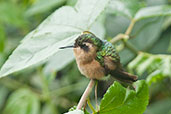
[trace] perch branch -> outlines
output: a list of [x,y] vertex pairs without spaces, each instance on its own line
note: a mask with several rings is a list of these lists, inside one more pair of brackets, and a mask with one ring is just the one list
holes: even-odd
[[86,100],[90,93],[94,85],[94,81],[95,80],[91,79],[88,85],[81,98],[78,104],[77,109],[80,110],[81,110],[82,106],[85,104]]

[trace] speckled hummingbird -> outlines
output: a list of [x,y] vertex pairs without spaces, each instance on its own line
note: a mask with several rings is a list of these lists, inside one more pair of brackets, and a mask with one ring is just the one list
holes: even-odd
[[107,40],[102,40],[97,37],[92,33],[87,31],[85,31],[76,39],[74,45],[72,46],[61,47],[60,49],[69,48],[73,48],[74,53],[76,60],[77,65],[81,73],[82,74],[86,76],[87,78],[100,80],[104,78],[106,76],[110,74],[112,76],[116,79],[123,82],[131,83],[136,81],[137,79],[137,77],[136,76],[131,74],[124,71],[120,62],[120,58],[115,48],[111,43],[106,41]]

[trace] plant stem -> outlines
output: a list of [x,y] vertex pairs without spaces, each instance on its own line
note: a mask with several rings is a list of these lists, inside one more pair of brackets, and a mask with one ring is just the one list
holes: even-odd
[[125,33],[125,35],[130,35],[131,32],[136,21],[133,19],[132,19],[130,24],[127,29]]
[[94,114],[96,112],[90,101],[90,98],[88,96],[87,101],[88,105]]
[[124,45],[130,50],[137,55],[138,54],[138,50],[133,46],[131,46],[133,45],[128,42],[123,40]]
[[92,89],[94,85],[94,81],[95,80],[91,79],[88,85],[81,98],[78,104],[77,109],[80,110],[81,110],[82,107],[85,103],[87,98],[92,90]]
[[97,99],[97,90],[98,84],[98,80],[96,80],[95,85],[95,96],[96,106],[96,110],[98,110],[99,109]]
[[116,37],[112,38],[113,39],[109,41],[114,44],[115,43],[125,38],[126,38],[128,39],[128,35],[122,34],[118,34]]

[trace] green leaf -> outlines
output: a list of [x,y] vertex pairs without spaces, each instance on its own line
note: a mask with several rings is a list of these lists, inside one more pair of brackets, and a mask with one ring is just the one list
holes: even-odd
[[134,91],[127,88],[127,89],[123,87],[117,82],[116,82],[108,89],[101,102],[100,107],[100,113],[103,114],[142,114],[145,110],[148,103],[149,96],[148,87],[148,86],[144,80],[142,80],[134,83],[136,90]]
[[146,59],[143,63],[139,64],[139,65],[136,69],[137,73],[140,75],[142,75],[146,70],[147,69],[148,69],[150,65],[151,65],[154,60],[154,58],[152,57],[150,57]]
[[122,15],[128,17],[130,19],[132,19],[136,13],[140,8],[144,6],[145,5],[141,2],[138,1],[140,0],[112,0],[110,4],[109,5],[109,11],[110,13],[114,13],[118,15]]
[[67,113],[64,114],[83,114],[85,113],[81,110],[73,110],[75,111],[71,111]]
[[[170,39],[171,41],[171,36],[170,32],[165,32],[165,34],[160,35],[159,39],[157,41],[156,40],[154,44],[153,42],[153,45],[149,48],[152,48],[148,51],[151,53],[164,53],[162,54],[168,53],[169,54],[170,53],[168,49],[169,45],[170,47],[171,45]],[[168,31],[170,30],[168,29],[167,29]],[[171,20],[170,23],[171,25]],[[164,22],[166,22],[165,20]],[[168,43],[170,42],[170,44]]]
[[50,60],[44,68],[44,73],[47,75],[52,74],[57,71],[63,68],[64,67],[74,59],[74,57],[73,52],[69,49],[65,49],[67,50],[62,50],[57,53],[59,54],[57,54],[50,59]]
[[29,90],[25,89],[21,89],[16,91],[9,97],[9,98],[7,102],[7,104],[3,112],[3,114],[39,114],[40,112],[40,103],[36,95]]
[[149,84],[147,85],[151,85],[153,83],[158,82],[158,81],[163,79],[164,77],[161,72],[160,70],[157,70],[153,72],[147,77],[146,82]]
[[70,6],[74,6],[76,4],[77,0],[67,0],[66,3],[66,4]]
[[169,51],[171,54],[171,38],[170,40],[168,49],[168,53]]
[[[136,38],[130,39],[130,42],[139,50],[145,50],[145,51],[150,49],[152,45],[154,45],[157,40],[159,39],[162,32],[162,25],[164,21],[164,18],[162,17],[157,17],[155,18],[149,18],[142,20],[141,20],[137,22],[136,23],[131,34],[131,35],[136,36]],[[154,30],[153,31],[153,32],[150,31]],[[153,29],[154,28],[156,29]]]
[[171,57],[169,55],[167,58],[166,56],[163,60],[162,73],[162,74],[166,76],[170,76],[171,78]]
[[170,72],[171,66],[171,57],[170,55],[166,55],[162,54],[164,55],[158,54],[159,55],[150,54],[142,52],[133,60],[133,61],[128,64],[128,67],[130,71],[134,71],[134,70],[140,75],[141,75],[146,72],[147,74],[148,72],[148,76],[146,80],[149,85],[151,85],[151,84],[161,80],[166,77],[171,77],[171,70]]
[[2,77],[12,73],[34,65],[37,65],[44,62],[50,57],[55,54],[59,51],[59,47],[68,45],[73,44],[74,40],[82,33],[80,32],[90,29],[92,25],[95,21],[98,16],[100,15],[107,5],[109,0],[79,0],[76,5],[75,8],[67,6],[61,8],[56,11],[50,16],[41,24],[40,23],[39,27],[27,35],[22,42],[15,50],[6,62],[1,69],[0,73],[0,77]]
[[136,19],[134,20],[138,20],[137,21],[142,19],[147,18],[158,16],[162,16],[171,15],[171,6],[166,5],[162,5],[160,6],[155,6],[143,8],[139,10],[136,14],[134,18]]
[[139,55],[132,61],[128,64],[128,68],[130,72],[134,72],[133,71],[132,69],[136,68],[138,64],[140,64],[143,58],[144,58],[144,54],[143,53],[139,53],[141,54],[137,54]]

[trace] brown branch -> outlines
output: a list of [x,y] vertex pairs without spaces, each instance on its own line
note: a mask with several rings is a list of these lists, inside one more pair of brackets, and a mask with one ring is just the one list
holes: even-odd
[[94,85],[94,81],[95,80],[91,79],[88,85],[81,98],[78,104],[77,109],[80,110],[81,110],[82,107],[85,103],[87,98],[92,90],[92,89]]

